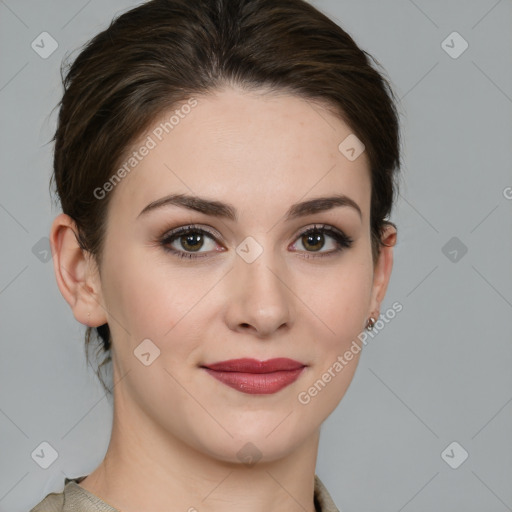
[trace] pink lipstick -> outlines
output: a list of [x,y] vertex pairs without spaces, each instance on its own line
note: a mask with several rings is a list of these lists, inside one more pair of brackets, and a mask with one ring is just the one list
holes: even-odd
[[250,394],[269,394],[274,393],[289,385],[297,379],[302,372],[306,365],[294,360],[287,358],[276,358],[265,361],[244,358],[224,361],[202,366],[210,375],[225,384],[239,391]]

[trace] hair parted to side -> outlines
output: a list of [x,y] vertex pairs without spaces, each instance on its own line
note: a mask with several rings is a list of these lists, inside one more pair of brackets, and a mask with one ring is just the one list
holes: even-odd
[[[359,47],[341,27],[304,0],[152,0],[128,11],[113,20],[109,27],[88,42],[71,65],[64,62],[61,71],[64,89],[54,138],[54,170],[50,183],[55,182],[62,209],[77,225],[77,240],[82,250],[90,252],[100,268],[110,194],[98,200],[93,191],[108,181],[116,170],[124,153],[159,115],[196,95],[212,93],[230,83],[248,90],[263,88],[278,92],[287,92],[325,105],[341,118],[364,144],[371,166],[371,202],[370,223],[374,264],[380,252],[382,231],[389,222],[388,218],[398,191],[397,171],[400,167],[400,145],[399,120],[393,92],[388,81],[371,63],[374,58]],[[110,361],[111,338],[108,323],[96,328],[105,357],[96,372],[106,391],[110,392],[99,373],[102,366]],[[87,360],[92,329],[88,326],[85,340]]]

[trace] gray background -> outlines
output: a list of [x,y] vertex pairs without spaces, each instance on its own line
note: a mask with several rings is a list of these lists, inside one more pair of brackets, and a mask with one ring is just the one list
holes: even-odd
[[[332,17],[383,65],[399,97],[405,153],[400,199],[391,218],[400,228],[392,278],[382,313],[398,300],[404,308],[364,349],[355,378],[338,408],[323,425],[317,470],[341,512],[435,511],[498,512],[512,510],[512,262],[512,171],[512,2],[491,0],[318,0],[311,2]],[[85,327],[77,323],[57,287],[51,261],[45,261],[45,243],[53,218],[61,211],[52,206],[47,188],[51,170],[51,140],[61,92],[59,69],[61,59],[106,26],[115,14],[139,3],[126,0],[27,1],[0,0],[1,73],[0,77],[1,141],[0,223],[2,244],[0,272],[0,380],[0,511],[25,512],[49,492],[62,490],[64,476],[75,477],[92,471],[103,458],[110,437],[111,407],[85,358],[82,344]],[[58,459],[46,470],[35,463],[30,454],[45,440],[58,451]],[[59,43],[56,52],[43,60],[30,45],[45,30]],[[455,440],[470,456],[455,470],[440,455]],[[456,30],[470,46],[457,58],[450,57],[441,43]],[[461,48],[460,41],[447,39],[454,52]],[[461,448],[449,453],[456,462]]]

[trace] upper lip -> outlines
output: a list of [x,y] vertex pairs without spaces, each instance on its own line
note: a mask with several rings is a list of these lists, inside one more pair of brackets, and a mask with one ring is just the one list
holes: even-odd
[[233,359],[205,365],[201,366],[217,371],[227,371],[234,372],[255,373],[259,374],[264,373],[269,373],[279,371],[293,370],[303,368],[304,364],[289,358],[276,358],[263,361],[259,361],[255,359],[245,358]]

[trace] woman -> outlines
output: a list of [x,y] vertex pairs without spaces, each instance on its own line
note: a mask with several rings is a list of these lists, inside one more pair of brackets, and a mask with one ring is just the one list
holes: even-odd
[[88,43],[67,72],[55,140],[54,179],[63,211],[53,222],[50,238],[58,287],[79,322],[87,325],[86,344],[94,327],[113,370],[114,419],[110,443],[103,462],[91,474],[65,480],[64,492],[49,495],[31,511],[215,511],[220,510],[333,512],[338,510],[315,472],[321,423],[334,411],[352,380],[359,359],[361,334],[376,322],[391,274],[396,228],[388,219],[396,192],[395,174],[399,168],[399,125],[391,88],[347,33],[303,0],[152,0],[125,13]]

